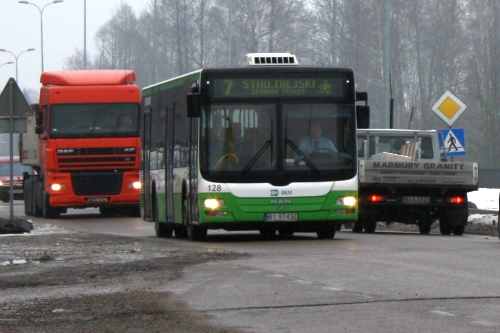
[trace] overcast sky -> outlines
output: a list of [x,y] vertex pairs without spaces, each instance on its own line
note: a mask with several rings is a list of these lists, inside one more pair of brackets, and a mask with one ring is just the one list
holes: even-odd
[[[22,53],[18,58],[18,84],[21,89],[25,88],[39,90],[40,86],[39,82],[41,71],[41,36],[40,11],[33,5],[17,3],[20,0],[0,0],[0,48],[10,51],[16,55],[30,48],[35,48],[35,51]],[[43,11],[43,21],[44,71],[63,70],[64,60],[75,54],[77,49],[84,50],[84,0],[63,0],[62,3],[48,5]],[[99,28],[111,18],[121,2],[129,3],[137,14],[143,13],[152,0],[86,0],[86,12],[87,58],[95,54],[94,36]],[[7,64],[0,67],[0,92],[3,90],[9,78],[16,78],[16,69],[14,56],[6,52],[0,52],[0,65],[13,60],[14,64]],[[28,0],[41,9],[54,0]]]

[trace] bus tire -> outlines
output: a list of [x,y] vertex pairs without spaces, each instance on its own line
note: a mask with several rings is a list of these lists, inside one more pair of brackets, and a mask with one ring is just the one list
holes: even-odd
[[277,231],[275,230],[277,229],[269,228],[263,228],[258,230],[262,238],[267,239],[271,239],[274,237],[275,237]]
[[154,195],[153,197],[151,213],[152,221],[154,221],[155,225],[155,232],[157,237],[166,238],[170,238],[172,237],[174,228],[169,224],[165,222],[159,222],[158,219],[158,209],[156,200],[156,196]]
[[207,233],[207,229],[204,227],[198,225],[194,225],[191,221],[189,213],[188,205],[187,200],[183,200],[183,210],[182,208],[183,223],[186,228],[187,234],[188,239],[192,241],[200,241],[206,239]]
[[290,228],[280,228],[278,229],[278,233],[280,237],[280,238],[284,239],[291,238],[293,236],[294,232],[294,230]]
[[332,227],[325,227],[319,228],[316,232],[318,238],[321,239],[333,239],[336,233],[336,227],[334,226]]
[[363,223],[361,221],[358,221],[354,222],[354,223],[352,227],[352,232],[355,233],[362,233],[363,231]]

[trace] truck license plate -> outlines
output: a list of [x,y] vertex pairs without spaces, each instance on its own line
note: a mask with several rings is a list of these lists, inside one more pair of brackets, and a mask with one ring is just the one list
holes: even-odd
[[265,221],[269,222],[280,221],[298,221],[298,213],[266,213],[264,217]]
[[109,198],[86,198],[86,201],[89,202],[108,202],[109,200]]
[[430,203],[430,197],[426,197],[410,196],[406,196],[404,197],[403,198],[403,202],[409,204],[426,204]]

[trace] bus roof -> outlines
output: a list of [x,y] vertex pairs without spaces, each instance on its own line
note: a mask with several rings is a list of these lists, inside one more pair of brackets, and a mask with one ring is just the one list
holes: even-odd
[[40,81],[43,85],[60,85],[64,86],[95,85],[117,85],[134,84],[136,77],[134,70],[69,70],[67,71],[55,71],[42,73]]

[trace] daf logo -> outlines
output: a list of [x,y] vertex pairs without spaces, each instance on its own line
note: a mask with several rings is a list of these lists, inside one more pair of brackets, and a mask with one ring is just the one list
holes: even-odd
[[58,149],[57,152],[59,154],[69,154],[74,153],[74,149]]
[[279,191],[275,189],[273,190],[271,190],[271,196],[278,196],[279,195]]
[[129,153],[135,152],[135,148],[124,148],[124,152]]

